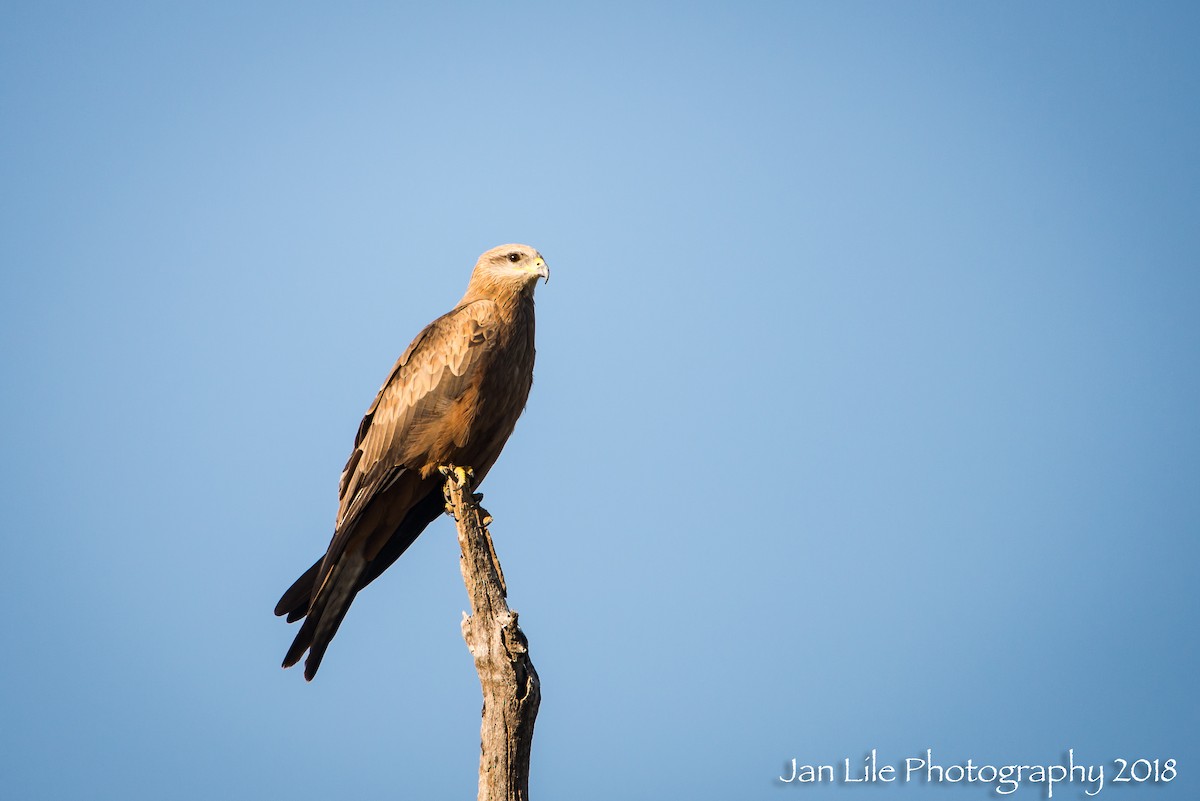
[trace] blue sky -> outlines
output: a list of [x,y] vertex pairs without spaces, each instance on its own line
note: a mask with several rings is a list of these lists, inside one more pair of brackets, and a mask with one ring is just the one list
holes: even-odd
[[[483,488],[510,588],[544,685],[531,780],[534,798],[852,798],[872,791],[853,785],[794,787],[775,779],[789,761],[856,764],[874,747],[889,765],[932,749],[947,764],[1057,764],[1069,748],[1084,763],[1176,758],[1181,770],[1155,797],[1193,798],[1198,742],[1196,572],[1200,515],[1200,54],[1200,16],[1191,4],[1023,3],[493,4],[4,4],[0,11],[0,341],[6,372],[2,430],[6,639],[0,685],[0,758],[6,797],[123,799],[471,797],[476,782],[479,692],[457,622],[465,605],[451,524],[441,519],[354,606],[313,684],[277,666],[295,631],[270,614],[279,593],[326,547],[336,506],[336,482],[360,418],[396,356],[422,326],[458,300],[477,254],[501,242],[528,242],[547,256],[554,280],[538,290],[538,367],[528,411]],[[991,797],[985,785],[940,786],[945,799]],[[1103,797],[1142,798],[1146,787],[1106,784]],[[928,791],[900,783],[877,791],[890,799]],[[1045,797],[1028,784],[1010,798]]]

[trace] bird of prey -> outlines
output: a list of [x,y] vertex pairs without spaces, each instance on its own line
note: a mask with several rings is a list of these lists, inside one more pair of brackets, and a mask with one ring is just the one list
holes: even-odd
[[292,622],[305,619],[282,663],[285,668],[295,665],[308,650],[304,674],[307,680],[314,678],[327,648],[357,593],[387,569],[444,509],[440,465],[471,467],[480,482],[495,462],[523,410],[531,388],[534,359],[534,288],[538,278],[548,281],[549,270],[540,253],[527,245],[509,244],[486,251],[475,265],[465,295],[453,309],[424,327],[399,358],[359,425],[352,452],[341,476],[335,530],[327,551],[283,594],[274,612]]

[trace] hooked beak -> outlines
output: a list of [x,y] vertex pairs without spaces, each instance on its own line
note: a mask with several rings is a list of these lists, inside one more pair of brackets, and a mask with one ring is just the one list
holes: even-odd
[[536,268],[536,274],[544,280],[544,283],[548,283],[550,273],[548,265],[545,262],[542,257],[539,256],[534,263],[534,267]]

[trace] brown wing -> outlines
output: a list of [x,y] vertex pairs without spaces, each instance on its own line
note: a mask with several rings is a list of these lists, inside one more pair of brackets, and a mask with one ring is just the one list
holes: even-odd
[[430,324],[418,335],[399,358],[361,422],[353,450],[341,477],[336,532],[328,551],[321,573],[327,576],[371,504],[407,471],[421,470],[435,443],[430,441],[452,404],[461,398],[478,379],[480,364],[494,342],[498,323],[495,304],[487,299],[458,307]]
[[[455,427],[446,423],[465,419],[461,411],[478,390],[483,362],[495,341],[498,328],[495,304],[488,299],[462,305],[427,326],[401,355],[362,421],[340,484],[340,506],[335,534],[323,560],[289,589],[276,608],[276,614],[288,614],[290,620],[299,617],[295,594],[303,591],[303,585],[314,587],[303,623],[282,663],[285,668],[295,664],[308,649],[304,676],[311,680],[358,590],[370,579],[375,557],[391,543],[385,559],[389,565],[441,509],[440,499],[430,492],[427,479],[440,444]],[[413,529],[406,538],[398,527],[402,522]]]

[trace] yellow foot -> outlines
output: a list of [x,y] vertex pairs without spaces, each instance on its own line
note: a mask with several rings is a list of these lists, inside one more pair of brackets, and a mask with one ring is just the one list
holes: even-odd
[[448,478],[452,478],[461,487],[469,487],[473,477],[473,469],[470,467],[460,467],[450,464],[446,465],[440,465],[438,468],[439,473]]
[[460,467],[450,464],[438,466],[438,472],[449,480],[443,486],[443,492],[446,504],[446,511],[453,515],[449,484],[452,480],[458,488],[469,489],[473,480],[473,470],[469,467]]
[[473,481],[473,470],[469,467],[456,467],[454,470],[454,476],[459,486],[469,489]]

